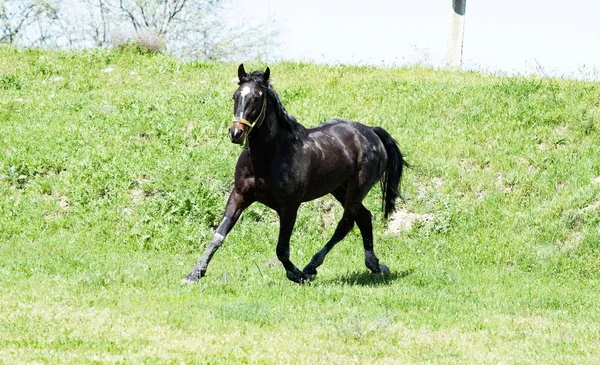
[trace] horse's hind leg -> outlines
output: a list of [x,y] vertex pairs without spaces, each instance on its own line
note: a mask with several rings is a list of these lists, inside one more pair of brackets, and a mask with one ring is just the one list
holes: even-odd
[[339,221],[334,233],[332,237],[325,245],[322,249],[315,254],[310,262],[303,270],[304,274],[307,275],[310,280],[314,279],[317,273],[317,269],[323,262],[326,256],[333,247],[340,241],[350,232],[354,225],[354,220],[348,217],[344,217]]
[[[310,263],[304,268],[303,272],[312,280],[317,274],[317,269],[323,262],[326,256],[332,248],[348,234],[352,228],[355,221],[361,233],[363,240],[363,244],[365,252],[365,265],[374,273],[380,273],[384,275],[390,274],[387,266],[380,263],[374,252],[373,245],[372,216],[369,210],[361,203],[354,219],[350,222],[345,214],[338,224],[332,237],[321,250],[314,255]],[[345,206],[347,191],[346,186],[343,186],[331,193],[341,204]]]
[[380,273],[384,275],[389,275],[389,268],[385,265],[380,263],[374,252],[373,245],[372,218],[372,213],[362,205],[356,218],[356,222],[362,235],[365,254],[365,265],[374,273]]
[[[303,270],[303,271],[311,280],[314,279],[317,273],[317,268],[323,263],[326,256],[336,244],[342,240],[353,228],[355,220],[357,214],[356,209],[356,205],[347,206],[345,203],[347,194],[347,185],[344,185],[332,192],[334,196],[345,208],[343,217],[339,222],[333,235],[323,248],[315,254],[310,262]],[[359,208],[361,205],[359,201]]]

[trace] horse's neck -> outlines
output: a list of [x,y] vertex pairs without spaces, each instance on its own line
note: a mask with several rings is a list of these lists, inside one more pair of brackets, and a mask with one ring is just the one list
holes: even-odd
[[285,150],[287,150],[292,142],[292,138],[284,135],[278,134],[269,138],[262,138],[263,136],[257,136],[254,138],[249,138],[247,148],[251,156],[265,161],[269,161],[279,157],[280,154]]
[[[283,126],[279,121],[273,121],[273,123],[267,123],[270,121],[265,121],[266,125],[272,125],[277,122],[280,127],[274,132],[266,129],[262,130],[256,130],[258,133],[251,137],[249,136],[247,148],[250,155],[255,166],[258,170],[268,170],[272,162],[277,159],[282,160],[293,158],[294,145],[299,143],[298,137],[293,135],[293,131],[290,131],[288,127]],[[275,119],[275,114],[271,116]]]

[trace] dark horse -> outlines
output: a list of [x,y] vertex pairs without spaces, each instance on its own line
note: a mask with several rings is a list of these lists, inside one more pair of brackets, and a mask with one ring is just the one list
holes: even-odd
[[[389,274],[389,268],[380,263],[373,250],[372,215],[361,203],[370,190],[381,179],[385,218],[393,211],[404,166],[407,166],[395,141],[383,128],[366,126],[356,122],[336,118],[311,129],[307,129],[300,124],[287,112],[269,81],[270,69],[266,68],[265,72],[255,71],[247,75],[242,63],[238,68],[239,86],[233,96],[234,104],[234,115],[229,134],[232,142],[238,144],[246,142],[245,147],[238,159],[235,171],[235,182],[227,203],[223,219],[203,255],[183,282],[195,282],[205,275],[209,262],[245,209],[255,201],[261,202],[278,213],[280,220],[280,228],[276,252],[286,271],[288,279],[300,283],[314,279],[328,252],[350,232],[356,222],[362,236],[365,253],[365,265],[374,273]],[[330,192],[343,206],[344,212],[332,237],[303,270],[299,270],[290,260],[289,242],[301,203],[324,196]]]

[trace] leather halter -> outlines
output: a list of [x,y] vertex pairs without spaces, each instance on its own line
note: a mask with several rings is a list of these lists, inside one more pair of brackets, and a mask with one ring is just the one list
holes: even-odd
[[247,133],[247,135],[249,135],[253,128],[256,127],[261,127],[259,126],[263,123],[266,113],[267,97],[265,94],[263,101],[260,113],[256,119],[252,123],[242,117],[238,117],[234,116],[232,120],[232,122],[243,124],[249,127],[249,129]]

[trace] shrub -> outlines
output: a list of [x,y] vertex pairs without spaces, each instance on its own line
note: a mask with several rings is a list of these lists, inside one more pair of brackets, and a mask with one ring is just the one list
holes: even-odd
[[166,41],[163,36],[150,32],[138,33],[135,38],[124,39],[115,41],[114,48],[121,51],[128,51],[140,54],[158,54],[163,53],[166,49]]

